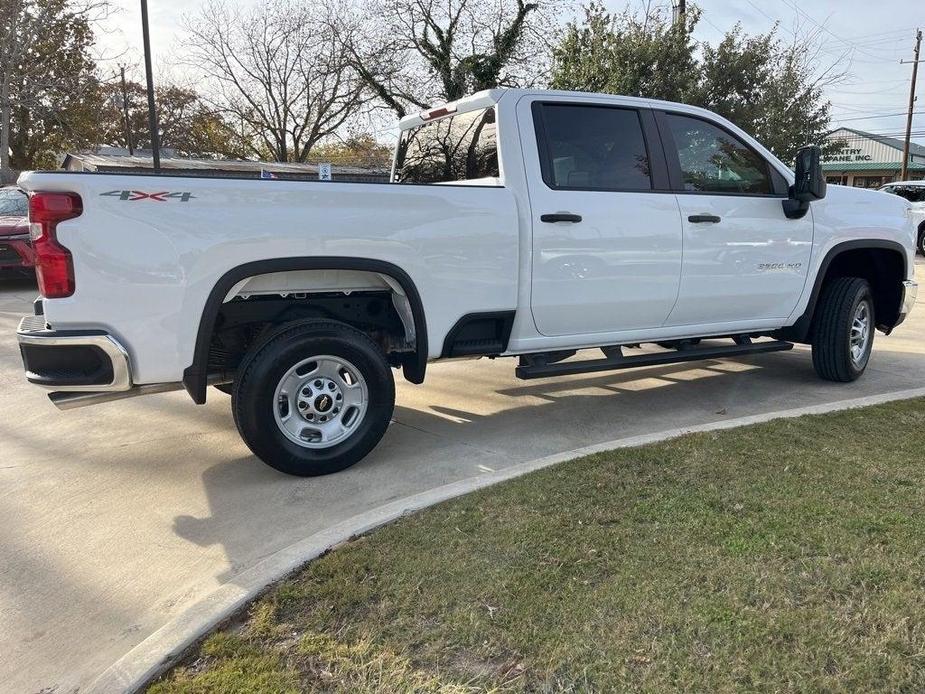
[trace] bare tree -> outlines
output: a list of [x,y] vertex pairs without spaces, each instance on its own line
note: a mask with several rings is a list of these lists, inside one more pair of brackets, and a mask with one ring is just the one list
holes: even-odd
[[439,100],[454,100],[474,91],[499,86],[527,86],[543,81],[547,70],[549,41],[554,36],[553,0],[368,0],[350,20],[344,20],[341,38],[352,66],[375,98],[400,117],[415,107],[422,108]]
[[212,0],[194,17],[184,20],[192,42],[189,66],[204,72],[206,84],[202,90],[205,98],[241,134],[254,156],[269,156],[278,161],[304,161],[315,144],[338,129],[360,104],[362,85],[356,75],[343,64],[332,22],[327,20],[324,13],[289,0],[268,0],[247,12],[240,11],[224,0]]

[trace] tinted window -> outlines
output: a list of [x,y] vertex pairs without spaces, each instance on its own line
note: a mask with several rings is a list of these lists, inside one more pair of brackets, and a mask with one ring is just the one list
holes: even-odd
[[910,202],[918,203],[919,202],[925,202],[925,185],[920,186],[896,185],[883,190],[904,198]]
[[753,194],[772,194],[773,190],[767,162],[736,137],[724,130],[703,120],[675,114],[667,114],[667,120],[677,147],[684,190],[692,191]]
[[545,143],[540,138],[541,154],[544,143],[547,156],[543,180],[552,187],[570,189],[631,190],[648,190],[652,188],[648,157],[638,112],[632,109],[558,104],[544,104],[537,133],[545,133]]
[[465,113],[435,121],[403,132],[398,148],[394,180],[398,182],[417,183],[439,183],[496,177],[500,176],[497,149],[497,132],[494,108],[489,108]]
[[20,190],[13,188],[0,190],[0,216],[12,216],[23,217],[27,216],[28,200],[25,194]]

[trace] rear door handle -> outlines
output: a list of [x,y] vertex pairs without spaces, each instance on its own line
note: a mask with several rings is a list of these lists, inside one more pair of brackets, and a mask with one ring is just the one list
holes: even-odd
[[699,214],[695,215],[690,215],[687,220],[692,223],[718,223],[721,221],[721,217],[715,215],[709,214]]
[[550,213],[541,215],[540,220],[545,223],[567,222],[576,223],[583,221],[581,215],[570,213],[566,213]]

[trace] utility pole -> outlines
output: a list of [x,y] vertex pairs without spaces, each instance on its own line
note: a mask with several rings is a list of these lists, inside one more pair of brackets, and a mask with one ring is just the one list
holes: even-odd
[[122,104],[123,108],[124,126],[127,145],[130,155],[134,155],[134,145],[129,116],[128,98],[124,66],[120,66],[121,78],[121,85],[123,100]]
[[686,9],[686,0],[676,0],[673,4],[673,23],[677,24],[683,20],[685,15]]
[[155,174],[160,172],[160,150],[157,118],[153,82],[149,32],[147,0],[141,0],[142,27],[145,65],[148,108],[148,116],[153,158],[153,166]]
[[911,62],[913,66],[911,80],[909,104],[901,170],[900,180],[904,181],[908,179],[908,170],[911,130],[912,126],[918,65],[920,61],[920,53],[922,38],[922,30],[918,29],[916,35],[916,44],[913,61],[899,61],[902,63],[907,63]]

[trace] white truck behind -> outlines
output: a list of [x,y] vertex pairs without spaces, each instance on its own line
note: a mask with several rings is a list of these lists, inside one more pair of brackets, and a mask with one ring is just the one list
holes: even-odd
[[[52,391],[51,398],[61,409],[184,387],[195,403],[205,403],[210,383],[231,392],[235,423],[252,452],[275,468],[296,475],[319,475],[343,469],[365,457],[385,433],[394,407],[393,367],[414,383],[422,383],[429,362],[450,358],[515,357],[520,378],[536,378],[788,349],[795,343],[810,343],[815,370],[824,379],[846,382],[859,378],[867,366],[876,329],[888,333],[901,323],[915,302],[914,229],[906,200],[881,193],[824,185],[817,147],[800,150],[795,173],[735,125],[709,112],[685,105],[619,96],[527,90],[490,90],[401,120],[391,185],[51,172],[26,172],[18,182],[30,194],[30,216],[42,296],[18,333],[27,379]],[[599,359],[571,359],[576,350],[601,348]],[[657,343],[661,350],[633,351],[642,343]]]

